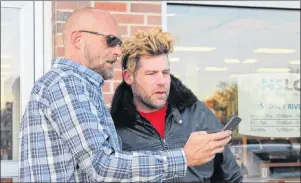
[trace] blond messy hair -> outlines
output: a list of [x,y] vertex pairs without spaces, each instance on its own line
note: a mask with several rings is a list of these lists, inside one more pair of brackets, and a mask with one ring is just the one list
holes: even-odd
[[122,59],[121,63],[123,67],[123,69],[127,69],[132,72],[135,73],[137,70],[139,66],[139,62],[141,57],[146,57],[155,56],[163,54],[168,54],[173,51],[173,49],[175,38],[170,33],[161,31],[163,29],[159,27],[155,28],[155,29],[147,31],[141,31],[141,30],[137,32],[132,36],[125,40],[122,45],[122,53],[121,57]]

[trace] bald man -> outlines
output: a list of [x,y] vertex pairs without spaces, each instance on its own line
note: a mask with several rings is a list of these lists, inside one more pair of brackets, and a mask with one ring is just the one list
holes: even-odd
[[187,167],[206,163],[214,158],[214,153],[203,147],[206,143],[211,148],[216,148],[215,153],[222,152],[224,144],[228,143],[231,139],[229,131],[218,134],[192,133],[184,148],[157,152],[123,152],[120,141],[110,114],[105,104],[101,89],[105,80],[112,78],[114,65],[121,53],[121,42],[118,36],[116,23],[109,13],[98,9],[85,8],[73,12],[67,21],[63,31],[65,54],[63,58],[53,59],[53,68],[37,81],[32,90],[30,98],[21,121],[20,134],[20,146],[19,181],[24,182],[143,182],[149,181],[160,182],[167,179],[185,176]]

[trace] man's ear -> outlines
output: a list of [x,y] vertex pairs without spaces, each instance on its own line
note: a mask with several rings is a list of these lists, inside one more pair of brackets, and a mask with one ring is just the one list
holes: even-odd
[[129,85],[131,85],[133,82],[133,75],[131,71],[130,73],[130,71],[126,69],[126,70],[123,71],[122,74],[124,81]]
[[81,33],[77,31],[73,31],[75,32],[72,32],[71,37],[71,43],[76,49],[80,49],[81,47]]

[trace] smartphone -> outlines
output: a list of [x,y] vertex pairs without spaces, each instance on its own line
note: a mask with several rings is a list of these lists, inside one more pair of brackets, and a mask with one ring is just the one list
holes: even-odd
[[242,119],[240,117],[236,116],[232,116],[226,124],[222,129],[221,131],[230,130],[232,131],[237,128],[239,123],[240,123]]

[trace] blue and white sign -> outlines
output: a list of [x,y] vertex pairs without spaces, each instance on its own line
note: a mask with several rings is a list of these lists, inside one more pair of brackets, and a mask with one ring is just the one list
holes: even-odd
[[240,134],[264,137],[300,137],[300,75],[293,73],[271,73],[269,74],[257,74],[241,75],[237,78],[238,92],[238,115],[243,119],[239,126],[238,130]]

